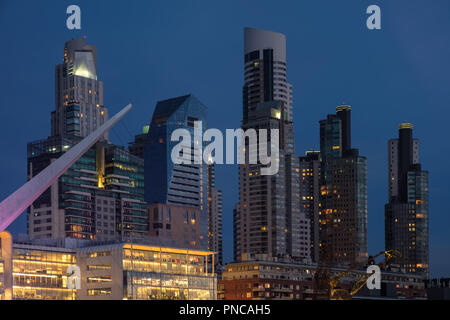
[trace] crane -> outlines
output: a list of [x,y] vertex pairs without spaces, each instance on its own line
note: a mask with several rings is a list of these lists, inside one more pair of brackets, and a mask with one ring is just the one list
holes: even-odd
[[382,251],[376,255],[369,257],[368,261],[358,264],[339,274],[333,278],[329,281],[330,291],[330,300],[344,300],[351,299],[356,293],[360,291],[367,282],[371,274],[366,273],[362,275],[355,283],[350,290],[339,288],[340,280],[345,276],[361,268],[368,264],[373,265],[375,264],[375,259],[381,255],[385,255],[385,258],[378,265],[381,269],[386,266],[387,262],[393,258],[401,257],[401,253],[396,250],[390,250],[386,251]]

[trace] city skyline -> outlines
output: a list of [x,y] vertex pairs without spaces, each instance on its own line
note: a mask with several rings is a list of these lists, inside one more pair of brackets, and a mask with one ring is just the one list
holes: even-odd
[[[298,73],[302,73],[299,67],[301,58],[297,56],[294,44],[296,40],[291,38],[292,31],[281,23],[277,25],[266,25],[260,22],[256,26],[263,28],[287,34],[288,40],[288,46],[287,55],[290,68],[288,81],[294,85],[295,91],[293,107],[294,111],[296,149],[298,154],[303,154],[305,150],[318,149],[318,130],[317,121],[321,119],[340,103],[339,99],[344,95],[350,100],[344,102],[353,105],[354,127],[353,132],[356,137],[354,142],[368,158],[369,212],[369,253],[377,252],[384,247],[384,212],[383,207],[387,200],[386,192],[388,187],[385,179],[387,167],[386,141],[392,136],[397,125],[405,120],[414,124],[417,129],[415,136],[421,140],[422,156],[420,160],[430,172],[430,181],[441,172],[445,173],[442,178],[446,182],[445,175],[449,172],[439,170],[432,158],[440,154],[435,154],[431,138],[439,139],[425,128],[431,128],[435,127],[434,123],[442,120],[433,115],[433,125],[429,124],[429,119],[419,111],[422,104],[418,101],[412,104],[410,115],[406,114],[407,104],[399,106],[400,113],[391,117],[384,115],[377,124],[372,121],[370,108],[365,108],[364,105],[373,105],[372,99],[379,102],[378,98],[370,95],[358,96],[355,92],[359,89],[371,86],[370,82],[363,86],[351,81],[350,89],[346,89],[346,84],[335,84],[341,89],[341,93],[336,87],[322,93],[327,99],[322,98],[315,100],[304,93],[306,88],[314,85],[318,86],[318,82],[307,83],[308,76],[317,76],[310,70],[300,81]],[[116,132],[110,134],[110,138],[116,143],[125,145],[132,140],[127,130],[131,130],[132,135],[138,133],[142,125],[148,124],[155,101],[179,94],[193,93],[214,111],[213,117],[209,121],[212,127],[224,128],[226,127],[235,128],[239,127],[239,119],[241,118],[240,87],[243,82],[241,78],[242,70],[242,45],[233,48],[233,61],[226,63],[232,71],[233,89],[224,90],[231,95],[221,98],[220,94],[215,98],[207,93],[208,87],[201,88],[207,84],[200,81],[199,85],[187,84],[186,80],[177,82],[173,91],[157,91],[148,102],[148,95],[136,94],[136,89],[130,90],[137,105],[141,105],[140,111],[136,108],[134,117],[125,121],[126,127],[118,128]],[[117,79],[117,71],[111,72],[111,69],[118,68],[122,70],[126,67],[126,63],[119,62],[111,63],[111,59],[117,58],[116,54],[107,49],[114,45],[112,39],[103,40],[88,32],[88,42],[95,44],[102,58],[99,66],[106,89],[105,99],[107,107],[115,107],[119,104],[119,97],[123,99],[129,95],[128,90],[116,90],[122,86],[114,87],[124,79]],[[433,248],[440,245],[444,247],[436,251],[441,254],[441,275],[444,275],[445,265],[448,265],[447,256],[449,244],[438,239],[446,240],[445,233],[441,228],[440,238],[433,240],[433,231],[439,232],[439,228],[435,229],[439,224],[446,225],[444,206],[445,192],[449,188],[441,184],[439,188],[430,183],[430,217],[431,224],[430,229],[431,241],[430,245],[431,253],[431,272],[433,276],[433,260],[437,261]],[[225,179],[230,175],[236,178],[237,168],[224,168],[227,166],[216,166],[217,178],[216,183],[224,194],[224,222],[225,226],[224,241],[226,253],[225,261],[230,261],[230,249],[232,241],[232,235],[230,231],[230,220],[232,216],[232,210],[237,196],[229,193],[237,183],[235,179]],[[34,98],[34,104],[39,106],[40,112],[32,117],[34,125],[25,125],[28,129],[26,140],[30,141],[37,137],[48,135],[48,111],[53,110],[51,85],[38,87],[45,103],[39,102]],[[40,66],[35,65],[38,73],[43,68],[47,71],[46,78],[52,83],[53,74],[50,70],[56,63],[60,63],[61,43],[83,34],[83,30],[80,34],[66,32],[56,39],[52,39],[51,44],[52,49],[48,47],[41,51],[41,55],[37,55]],[[9,186],[2,186],[1,194],[3,198],[13,191],[11,186],[19,185],[26,179],[26,175],[23,171],[24,166],[15,169],[13,164],[12,169],[16,180]],[[378,75],[378,87],[385,91],[384,98],[388,97],[389,86],[383,86],[383,80],[381,71]],[[230,42],[236,45],[242,41],[242,26],[239,32],[231,33],[236,38]],[[219,100],[225,98],[228,106],[228,101],[232,101],[231,106],[225,112],[219,108],[221,104]],[[2,103],[10,101],[14,96],[6,90],[2,98]],[[171,69],[174,78],[179,78],[181,74],[187,74],[184,70],[178,71]],[[19,141],[14,141],[20,148],[12,147],[12,150],[16,151],[25,146],[19,136]],[[215,73],[210,68],[202,69],[202,74],[208,74],[212,77]],[[8,153],[7,157],[21,160],[20,152],[14,152],[14,157]],[[381,36],[371,34],[366,31],[360,30],[367,37],[377,38]],[[377,130],[375,135],[364,134],[364,129]],[[318,106],[320,100],[321,105],[315,112],[307,111],[314,105]],[[339,73],[335,71],[329,73],[330,77],[335,80]],[[2,180],[12,176],[2,170]],[[146,81],[142,78],[138,86],[147,87]],[[223,124],[217,120],[227,116],[233,120],[227,119]],[[14,119],[14,115],[7,110],[8,119]],[[8,87],[7,79],[2,78],[1,83]],[[401,90],[399,96],[405,95],[409,90]],[[180,31],[172,30],[173,34],[184,34]],[[370,193],[373,187],[380,189],[376,192]],[[125,91],[119,95],[111,91]],[[191,58],[196,55],[197,50],[193,50]],[[88,4],[81,4],[82,7],[90,8]],[[254,25],[249,20],[245,25]],[[41,60],[44,55],[47,64]],[[386,112],[393,110],[386,106]],[[361,75],[352,68],[354,74]],[[158,67],[154,66],[157,71],[162,72]],[[371,67],[367,73],[374,72]],[[384,107],[379,103],[379,110]],[[379,151],[372,151],[372,146]],[[307,101],[316,103],[308,105]],[[410,80],[409,84],[416,84]],[[146,121],[141,121],[144,116]],[[438,189],[443,189],[441,194]],[[389,22],[389,16],[385,19]],[[113,57],[107,57],[112,53]],[[306,58],[312,59],[312,55]],[[4,151],[8,145],[4,145]],[[443,152],[449,152],[445,148]],[[235,170],[235,174],[229,174]],[[23,176],[22,180],[17,178]],[[369,45],[366,41],[364,45]],[[294,46],[294,50],[289,49]],[[316,86],[316,96],[318,91]],[[371,245],[371,241],[376,243]],[[27,70],[31,69],[28,65]],[[378,39],[374,41],[382,41]],[[318,66],[317,62],[314,66]],[[2,140],[2,144],[6,142]],[[374,223],[374,227],[370,226]]]

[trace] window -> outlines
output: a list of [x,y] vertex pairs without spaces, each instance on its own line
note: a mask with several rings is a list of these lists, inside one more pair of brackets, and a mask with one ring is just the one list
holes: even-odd
[[110,276],[104,276],[100,277],[88,277],[87,280],[88,283],[99,283],[112,282],[112,277]]
[[88,265],[87,268],[88,271],[101,270],[110,270],[112,268],[111,265],[105,264],[101,265]]
[[88,294],[88,296],[107,296],[111,295],[112,291],[111,288],[99,288],[97,289],[89,289],[87,290]]
[[102,252],[94,252],[89,255],[91,258],[96,257],[110,256],[111,254],[111,252],[109,251],[104,251]]

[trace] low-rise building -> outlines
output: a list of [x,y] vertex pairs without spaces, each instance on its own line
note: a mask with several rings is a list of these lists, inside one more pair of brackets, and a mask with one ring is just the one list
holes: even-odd
[[[317,290],[317,280],[315,276],[318,269],[317,264],[304,264],[300,262],[283,258],[275,258],[269,259],[263,255],[256,255],[252,257],[244,257],[242,262],[234,262],[224,266],[225,270],[222,274],[222,279],[218,285],[218,298],[225,300],[307,300],[327,298],[329,293]],[[422,276],[390,271],[381,271],[381,289],[368,290],[365,286],[353,298],[366,299],[380,298],[391,299],[422,299],[427,297]],[[339,284],[341,289],[350,289],[362,275],[366,274],[366,270],[357,270],[342,276]],[[330,268],[325,271],[328,275],[328,280],[346,271],[344,268]]]
[[212,267],[212,272],[208,271],[208,259],[214,252],[164,247],[159,245],[127,242],[121,243],[79,240],[75,239],[33,239],[26,238],[13,242],[8,232],[0,233],[0,299],[8,300],[12,299],[93,300],[123,300],[163,299],[216,300],[217,277]]

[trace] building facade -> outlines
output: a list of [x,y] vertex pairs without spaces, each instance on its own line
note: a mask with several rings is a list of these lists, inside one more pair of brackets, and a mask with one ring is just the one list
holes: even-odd
[[[127,242],[103,242],[74,239],[35,239],[27,238],[12,240],[8,232],[0,233],[2,248],[0,259],[0,280],[0,299],[5,300],[149,300],[169,299],[204,300],[215,300],[217,283],[214,267],[210,268],[208,264],[208,257],[215,254],[209,251],[189,250],[164,247],[154,244]],[[76,281],[77,276],[79,281],[79,288],[76,287]],[[78,269],[79,274],[71,272]],[[71,288],[70,281],[75,285]]]
[[214,164],[208,164],[207,169],[207,179],[208,183],[207,187],[208,203],[208,250],[215,252],[217,252],[216,262],[216,266],[223,264],[223,223],[222,219],[223,214],[222,191],[215,188],[215,168]]
[[[132,155],[121,147],[109,144],[106,132],[94,146],[90,149],[74,164],[28,208],[28,235],[40,238],[61,238],[65,237],[83,239],[125,239],[146,236],[148,232],[148,223],[144,193],[143,160]],[[56,66],[55,76],[56,108],[51,115],[52,135],[46,139],[27,143],[27,165],[28,179],[33,178],[108,120],[108,111],[103,105],[103,83],[97,79],[97,56],[95,46],[86,45],[85,38],[66,41],[63,63]]]
[[351,107],[346,105],[337,106],[336,115],[328,115],[326,120],[320,120],[320,139],[322,163],[321,176],[319,220],[319,253],[321,262],[327,265],[347,265],[361,262],[367,260],[368,256],[367,239],[367,161],[365,157],[359,155],[358,149],[351,149],[351,123],[350,119]]
[[[98,79],[97,51],[95,46],[86,44],[86,38],[78,38],[66,42],[64,52],[63,63],[56,66],[55,71],[55,103],[56,109],[51,114],[51,125],[52,123],[51,136],[71,136],[86,137],[108,120],[108,109],[103,105],[104,101],[103,92],[103,82]],[[107,140],[108,134],[104,134]]]
[[[227,264],[218,285],[218,300],[313,300],[328,299],[327,294],[323,295],[316,287],[316,273],[319,269],[317,264],[304,264],[288,259],[269,258],[266,256],[257,256],[240,261]],[[369,290],[364,286],[352,299],[423,299],[427,298],[423,277],[411,274],[389,270],[381,270],[381,289]],[[339,282],[341,288],[350,290],[358,280],[366,274],[366,270],[356,270],[342,276]],[[338,276],[348,270],[334,267],[326,270],[330,279]]]
[[78,299],[85,300],[162,300],[215,300],[217,281],[214,271],[208,273],[207,257],[214,253],[202,251],[178,249],[128,243],[85,248],[79,250],[77,254],[79,258],[79,264],[81,271],[81,288],[78,292]]
[[428,187],[428,172],[423,170],[419,161],[419,155],[418,140],[412,137],[413,126],[407,122],[399,125],[399,138],[388,141],[389,180],[389,202],[385,207],[385,244],[387,250],[399,250],[402,256],[393,261],[409,272],[428,275],[429,271],[429,236]]
[[[144,169],[143,160],[130,154],[122,148],[102,141],[98,143],[87,152],[28,208],[28,234],[33,237],[46,238],[61,238],[66,237],[84,239],[124,239],[147,236],[148,230],[148,222],[146,204],[144,200]],[[49,139],[28,143],[28,174],[29,180],[36,175],[75,144],[79,140],[60,137],[50,137]]]
[[153,203],[148,205],[149,232],[149,236],[158,238],[164,243],[173,243],[173,247],[183,248],[200,249],[200,223],[199,219],[201,213],[199,209],[158,203]]
[[[200,245],[202,249],[208,249],[207,166],[203,161],[203,149],[206,144],[203,140],[203,134],[207,127],[207,107],[191,94],[158,102],[156,106],[148,132],[147,143],[145,151],[145,199],[148,204],[159,203],[197,209],[200,213],[198,220],[200,224]],[[184,147],[189,150],[189,154],[180,153],[174,156],[180,159],[179,165],[172,161],[172,153],[174,148],[180,141],[171,141],[172,133],[177,129],[186,129],[190,134],[190,141],[185,143]],[[195,129],[196,123],[202,126]],[[200,160],[195,163],[196,156]]]
[[[286,82],[286,40],[283,34],[258,29],[246,28],[244,32],[244,62],[243,111],[242,129],[269,130],[279,130],[279,159],[277,159],[278,171],[275,175],[261,175],[261,170],[265,165],[248,163],[251,144],[257,144],[245,138],[246,164],[239,165],[239,202],[234,211],[234,260],[238,261],[246,254],[266,254],[270,256],[292,256],[310,259],[309,222],[305,214],[300,211],[298,179],[293,178],[299,171],[299,160],[294,155],[294,141],[292,115],[292,86]],[[269,140],[267,150],[271,149]]]
[[142,128],[142,133],[136,135],[134,141],[129,143],[128,150],[131,154],[140,158],[144,159],[146,142],[147,141],[149,126],[147,125]]
[[307,151],[304,156],[299,157],[299,174],[298,174],[300,189],[300,209],[306,216],[310,223],[310,249],[312,261],[316,263],[319,261],[319,216],[321,169],[321,164],[320,151]]

